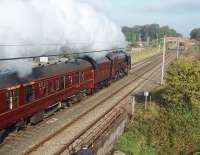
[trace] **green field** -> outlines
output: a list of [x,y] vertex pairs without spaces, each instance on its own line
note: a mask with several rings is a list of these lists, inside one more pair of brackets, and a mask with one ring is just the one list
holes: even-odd
[[139,48],[141,49],[137,48],[139,49],[130,49],[129,52],[130,56],[131,54],[132,62],[133,64],[143,60],[154,55],[159,53],[160,52],[162,51],[157,48]]

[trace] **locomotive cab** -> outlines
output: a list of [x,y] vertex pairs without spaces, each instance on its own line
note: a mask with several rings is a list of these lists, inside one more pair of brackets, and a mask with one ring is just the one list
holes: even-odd
[[85,56],[81,58],[90,62],[94,69],[95,74],[94,81],[96,91],[98,89],[104,88],[102,87],[108,86],[111,78],[110,73],[111,66],[111,62],[107,57],[103,57],[95,59],[89,56]]
[[105,56],[111,61],[111,75],[112,79],[117,80],[123,77],[128,74],[129,67],[127,66],[129,65],[128,58],[126,53],[122,51],[114,51],[116,52],[109,53]]

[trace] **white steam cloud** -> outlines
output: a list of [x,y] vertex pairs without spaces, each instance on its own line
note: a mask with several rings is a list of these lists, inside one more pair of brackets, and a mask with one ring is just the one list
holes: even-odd
[[[56,53],[61,52],[61,49],[73,49],[73,51],[96,50],[109,49],[114,48],[125,47],[126,43],[120,27],[115,24],[107,17],[102,9],[95,7],[99,4],[91,0],[0,0],[0,45],[26,45],[24,46],[0,46],[0,58],[28,56]],[[11,61],[0,62],[1,71],[4,70],[11,70],[18,71],[20,76],[24,76],[28,74],[32,71],[33,64],[27,60]],[[100,56],[100,54],[96,54],[96,56]]]

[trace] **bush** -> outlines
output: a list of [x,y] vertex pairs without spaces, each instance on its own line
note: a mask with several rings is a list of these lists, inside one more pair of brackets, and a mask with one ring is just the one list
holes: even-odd
[[171,108],[160,108],[159,115],[148,117],[149,112],[144,112],[138,116],[136,116],[134,120],[129,125],[127,131],[120,139],[116,145],[116,148],[121,150],[127,154],[142,155],[147,155],[151,154],[153,155],[157,154],[168,155],[172,155],[184,154],[188,152],[192,151],[192,149],[200,144],[200,134],[199,130],[200,126],[200,113],[199,109],[194,109],[190,112],[178,109],[174,109],[170,107]]
[[200,96],[200,62],[196,60],[181,58],[181,59],[176,62],[177,63],[172,64],[168,72],[167,73],[167,77],[166,81],[167,85],[166,86],[165,91],[162,95],[164,99],[166,104],[173,104],[180,105],[191,110],[192,106],[199,106]]
[[191,59],[181,58],[175,63],[171,65],[167,73],[166,83],[165,87],[160,89],[153,94],[153,99],[158,103],[165,106],[155,106],[147,111],[140,113],[132,120],[128,127],[127,131],[124,136],[120,139],[116,146],[121,150],[129,154],[143,155],[147,154],[170,155],[182,155],[192,153],[200,149],[200,131],[199,133],[200,125],[200,64],[199,60],[195,59]]
[[182,154],[188,151],[194,146],[195,146],[200,143],[200,133],[198,132],[200,125],[200,117],[199,110],[194,110],[190,112],[177,109],[169,108],[162,108],[160,112],[160,116],[153,122],[152,133],[153,141],[152,141],[154,144],[158,154],[168,155],[169,154]]

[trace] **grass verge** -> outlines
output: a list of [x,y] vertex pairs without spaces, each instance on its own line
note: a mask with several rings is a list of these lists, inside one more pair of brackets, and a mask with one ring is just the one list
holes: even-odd
[[159,53],[161,51],[157,48],[144,48],[140,49],[133,49],[129,51],[129,55],[130,54],[132,59],[132,63],[136,63],[145,59]]

